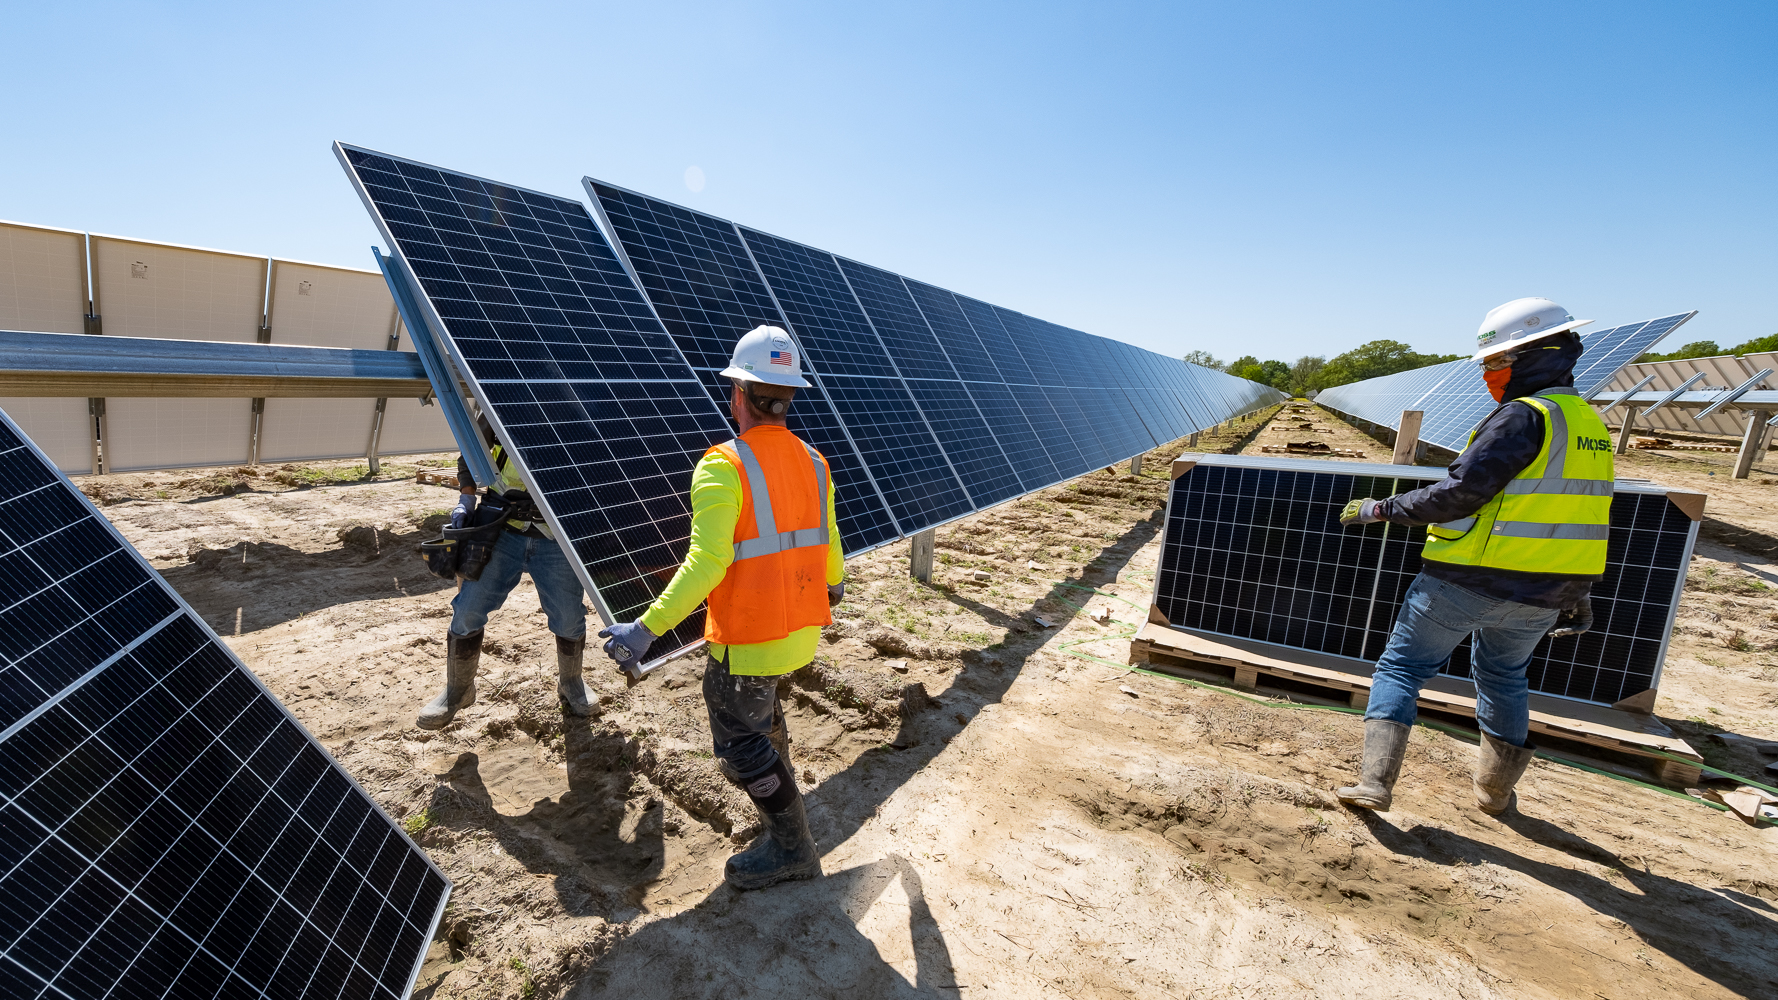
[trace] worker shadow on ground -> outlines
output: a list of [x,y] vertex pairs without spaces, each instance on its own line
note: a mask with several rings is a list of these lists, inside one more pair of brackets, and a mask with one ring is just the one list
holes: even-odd
[[[903,857],[893,856],[804,882],[746,894],[721,885],[690,910],[656,922],[618,944],[568,995],[577,998],[611,995],[694,997],[773,996],[958,996],[949,949],[927,903],[915,865]],[[1014,632],[995,654],[968,653],[949,690],[925,705],[909,703],[892,739],[868,750],[806,795],[812,833],[827,855],[852,838],[895,792],[936,758],[984,707],[1001,701],[1028,661],[1055,632]],[[1104,546],[1083,572],[1054,584],[1021,615],[1011,615],[947,590],[945,597],[1000,627],[1026,629],[1030,612],[1076,613],[1063,600],[1079,600],[1080,589],[1107,582],[1161,529],[1165,515],[1159,510]],[[907,907],[906,931],[883,915]],[[671,977],[672,988],[660,989],[661,975]],[[897,949],[904,936],[910,941],[905,954]]]
[[1491,863],[1523,874],[1568,895],[1596,913],[1624,922],[1636,936],[1703,977],[1743,997],[1765,994],[1778,986],[1778,964],[1771,949],[1773,921],[1718,893],[1643,870],[1618,855],[1556,825],[1515,811],[1498,818],[1501,824],[1525,840],[1559,852],[1591,866],[1591,870],[1538,861],[1505,847],[1479,841],[1445,829],[1419,825],[1405,831],[1372,812],[1361,812],[1363,820],[1382,845],[1396,853],[1446,865]]
[[[494,835],[503,852],[536,874],[556,873],[555,890],[562,907],[573,916],[596,915],[617,923],[640,914],[641,893],[661,872],[665,855],[662,802],[656,795],[638,794],[644,787],[623,763],[627,742],[621,733],[581,725],[566,727],[563,736],[568,790],[560,791],[560,770],[538,762],[536,748],[525,741],[492,750],[484,757],[473,752],[461,753],[438,779],[425,813],[432,823],[457,835],[480,829]],[[489,789],[490,783],[503,791],[498,803]]]
[[432,593],[455,588],[455,584],[429,575],[415,552],[424,532],[395,534],[366,527],[367,535],[351,535],[341,546],[314,553],[272,542],[242,542],[224,549],[198,548],[186,564],[160,569],[161,576],[223,635],[233,634],[238,621],[242,632],[255,631],[286,622],[323,608],[362,601]]
[[917,869],[902,856],[894,855],[810,880],[748,894],[720,888],[687,913],[652,923],[623,941],[567,993],[569,1000],[589,1000],[602,996],[697,998],[773,997],[824,998],[961,997],[951,953],[933,914]]

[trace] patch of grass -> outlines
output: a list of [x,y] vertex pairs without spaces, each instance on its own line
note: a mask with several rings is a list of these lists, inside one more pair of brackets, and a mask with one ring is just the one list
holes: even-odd
[[1687,575],[1685,589],[1707,592],[1752,596],[1764,595],[1772,592],[1773,588],[1763,581],[1746,574],[1730,575],[1722,572],[1724,567],[1716,564],[1708,564]]
[[430,810],[422,810],[406,817],[402,822],[403,829],[411,836],[416,836],[434,824],[434,818]]

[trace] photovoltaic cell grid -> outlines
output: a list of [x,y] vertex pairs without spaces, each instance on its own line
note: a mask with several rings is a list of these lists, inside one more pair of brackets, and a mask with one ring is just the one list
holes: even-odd
[[9,417],[0,420],[0,581],[0,636],[0,859],[0,996],[25,998],[176,997],[405,997],[448,891],[449,883],[81,496],[23,437]]
[[[1154,604],[1178,627],[1374,662],[1384,648],[1408,586],[1420,570],[1425,530],[1381,523],[1344,529],[1338,525],[1339,510],[1353,497],[1393,495],[1433,482],[1390,466],[1346,462],[1334,468],[1301,460],[1206,456],[1172,485]],[[1582,636],[1540,642],[1527,672],[1532,691],[1608,705],[1656,686],[1696,525],[1656,487],[1620,485],[1613,501],[1606,573],[1592,591],[1595,626]],[[1443,672],[1468,678],[1469,656],[1467,641]]]
[[[651,603],[684,556],[691,531],[688,489],[691,470],[708,447],[733,432],[582,204],[341,145],[341,160],[377,221],[417,280],[463,375],[527,479],[552,526],[576,557],[595,598],[613,621],[633,621]],[[682,648],[702,638],[702,614],[692,616],[657,641],[652,657]]]
[[[1419,438],[1456,453],[1466,448],[1469,433],[1498,405],[1490,396],[1478,365],[1465,359],[1323,390],[1316,401],[1328,408],[1369,422],[1398,429],[1402,410],[1418,409],[1426,413]],[[1695,311],[1647,320],[1582,335],[1583,352],[1575,368],[1574,389],[1583,394],[1610,382],[1619,371],[1695,315]]]

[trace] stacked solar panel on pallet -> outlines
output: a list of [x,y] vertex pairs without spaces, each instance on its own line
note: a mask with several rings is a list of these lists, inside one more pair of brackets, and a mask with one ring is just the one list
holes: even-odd
[[[812,387],[798,394],[789,427],[824,453],[833,469],[842,546],[853,555],[1127,458],[1284,397],[1268,387],[1063,327],[597,181],[584,181],[612,241],[580,203],[337,143],[339,159],[395,252],[396,280],[411,283],[415,336],[434,336],[529,482],[552,530],[569,550],[604,621],[637,618],[671,577],[689,542],[689,472],[707,448],[734,434],[725,413],[729,386],[718,375],[738,337],[762,323],[786,328],[801,351]],[[647,656],[650,663],[692,646],[703,632],[701,611],[661,638]],[[438,387],[441,399],[456,390],[454,377]]]
[[[1381,523],[1343,529],[1337,518],[1351,498],[1391,496],[1443,478],[1438,470],[1405,466],[1245,456],[1185,455],[1175,464],[1153,605],[1173,627],[1330,656],[1367,670],[1382,653],[1408,586],[1420,569],[1426,528]],[[1528,671],[1532,691],[1612,706],[1657,687],[1702,509],[1702,495],[1621,479],[1613,497],[1606,575],[1592,590],[1594,626],[1582,636],[1540,642]],[[1451,676],[1468,677],[1467,640],[1443,671]]]
[[[1479,366],[1469,359],[1464,359],[1329,388],[1318,395],[1315,402],[1345,416],[1398,430],[1403,410],[1420,410],[1425,413],[1419,439],[1459,454],[1467,444],[1468,435],[1497,405],[1489,393]],[[1574,387],[1583,395],[1609,383],[1619,371],[1693,316],[1695,310],[1581,335],[1583,352],[1575,370]]]
[[443,875],[9,419],[0,418],[0,797],[0,997],[75,1000],[113,996],[402,998],[409,992],[450,888]]

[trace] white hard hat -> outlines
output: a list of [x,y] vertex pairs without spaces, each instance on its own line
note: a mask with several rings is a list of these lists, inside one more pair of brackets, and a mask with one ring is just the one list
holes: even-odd
[[798,388],[809,387],[810,383],[803,379],[800,354],[787,331],[775,326],[761,325],[741,337],[735,345],[729,367],[720,373],[723,377]]
[[1593,320],[1576,320],[1561,306],[1547,298],[1529,297],[1514,300],[1489,310],[1478,331],[1476,353],[1472,359],[1480,363],[1484,358],[1513,350],[1529,342],[1591,324]]

